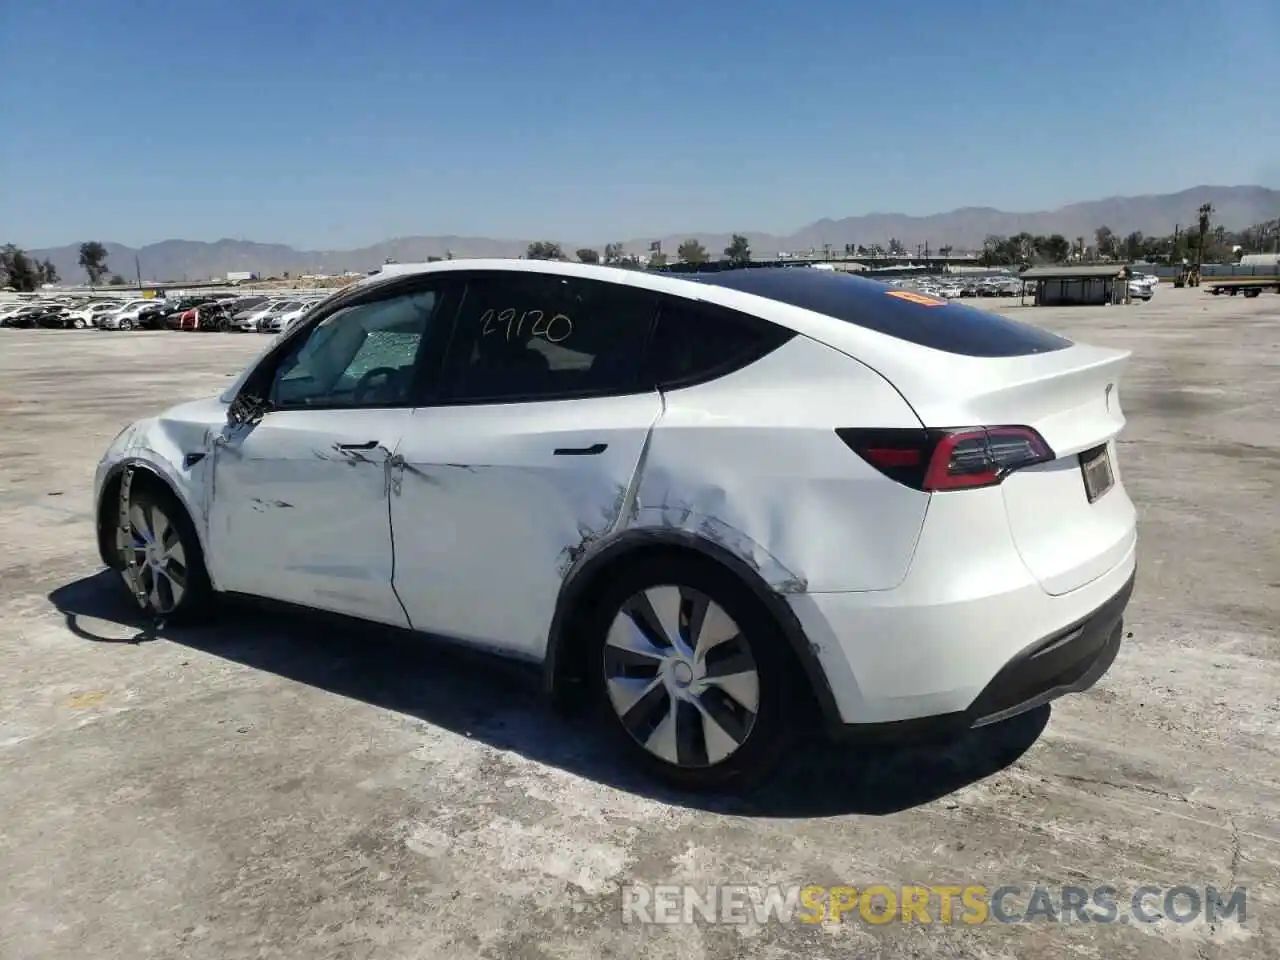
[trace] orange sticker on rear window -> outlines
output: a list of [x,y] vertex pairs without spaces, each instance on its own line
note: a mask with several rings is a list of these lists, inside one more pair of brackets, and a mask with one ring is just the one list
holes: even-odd
[[898,290],[889,290],[886,295],[894,297],[924,306],[943,306],[947,304],[947,301],[931,297],[914,291]]

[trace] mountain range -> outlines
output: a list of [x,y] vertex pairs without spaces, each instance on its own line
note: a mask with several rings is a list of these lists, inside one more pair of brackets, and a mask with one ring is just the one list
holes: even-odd
[[[1118,197],[1072,204],[1052,211],[1016,213],[974,206],[927,216],[879,213],[836,219],[822,219],[784,235],[744,230],[755,255],[822,249],[825,243],[842,252],[845,244],[887,245],[892,237],[911,250],[926,243],[934,250],[947,244],[958,250],[979,249],[987,235],[1051,234],[1092,239],[1095,229],[1106,224],[1120,237],[1134,231],[1161,236],[1194,225],[1200,204],[1214,205],[1213,223],[1234,231],[1280,216],[1280,191],[1257,186],[1200,186],[1172,194]],[[545,237],[522,239],[452,236],[416,236],[396,238],[353,250],[299,250],[285,245],[226,239],[215,241],[167,240],[137,248],[106,241],[109,270],[133,280],[137,258],[144,280],[218,279],[233,271],[250,271],[263,275],[364,272],[389,260],[416,262],[452,253],[457,258],[522,256],[531,240],[557,240],[567,256],[583,245],[602,250],[605,241],[580,241],[558,236],[551,229]],[[680,242],[695,237],[715,256],[730,242],[730,233],[690,232],[622,241],[628,253],[645,253],[653,240],[660,240],[662,250],[673,256]],[[77,244],[29,251],[35,258],[51,260],[65,282],[83,281]]]

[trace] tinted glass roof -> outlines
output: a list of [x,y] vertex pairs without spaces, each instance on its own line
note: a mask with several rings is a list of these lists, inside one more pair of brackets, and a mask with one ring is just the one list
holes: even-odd
[[1071,346],[1072,342],[1042,329],[953,301],[943,300],[841,272],[787,267],[738,269],[681,275],[687,279],[753,294],[818,313],[909,342],[958,355],[981,357],[1008,357],[1050,352]]

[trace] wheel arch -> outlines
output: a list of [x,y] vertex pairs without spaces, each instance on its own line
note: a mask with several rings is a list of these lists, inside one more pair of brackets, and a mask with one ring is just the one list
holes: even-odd
[[581,558],[563,580],[549,631],[543,667],[544,688],[555,703],[564,707],[580,699],[584,691],[587,649],[582,620],[590,610],[590,599],[597,587],[628,563],[656,554],[693,555],[715,563],[733,574],[771,614],[787,642],[826,725],[839,725],[840,715],[827,678],[793,610],[782,595],[770,587],[750,565],[723,546],[697,534],[679,529],[627,529]]
[[118,568],[118,559],[115,555],[114,535],[116,522],[115,506],[118,501],[120,488],[126,468],[133,467],[136,477],[145,477],[147,482],[155,485],[169,493],[185,512],[194,530],[202,554],[207,557],[204,533],[191,504],[178,487],[155,463],[138,457],[128,457],[113,465],[104,477],[95,510],[95,523],[99,555],[105,566],[114,569]]

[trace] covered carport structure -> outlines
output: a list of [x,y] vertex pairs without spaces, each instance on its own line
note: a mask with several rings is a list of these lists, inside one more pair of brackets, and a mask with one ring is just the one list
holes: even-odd
[[1024,283],[1024,298],[1027,284],[1034,284],[1033,301],[1036,306],[1099,305],[1125,302],[1128,296],[1128,283],[1130,268],[1126,265],[1112,264],[1074,266],[1064,265],[1033,267],[1023,271],[1020,276]]

